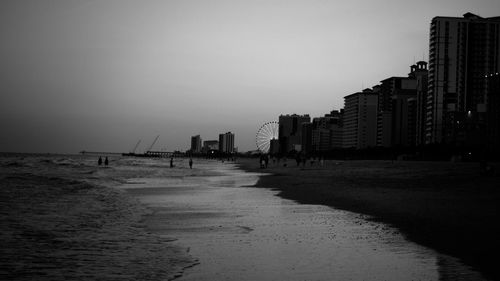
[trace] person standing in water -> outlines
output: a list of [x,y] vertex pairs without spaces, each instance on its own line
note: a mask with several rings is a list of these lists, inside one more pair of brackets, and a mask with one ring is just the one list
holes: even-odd
[[102,157],[100,156],[98,160],[98,164],[99,166],[102,165]]
[[105,164],[107,166],[109,164],[108,157],[105,157],[104,165]]
[[192,169],[193,161],[191,157],[189,160],[189,165],[190,169]]
[[171,157],[170,160],[170,168],[173,168],[173,157]]

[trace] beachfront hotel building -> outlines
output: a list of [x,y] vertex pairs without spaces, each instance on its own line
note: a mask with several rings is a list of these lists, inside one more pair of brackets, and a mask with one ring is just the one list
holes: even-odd
[[488,83],[485,75],[499,72],[500,64],[500,17],[484,18],[467,12],[462,18],[454,17],[433,17],[430,27],[429,56],[429,86],[425,108],[425,143],[441,143],[461,145],[469,145],[473,135],[478,132],[472,132],[468,129],[483,126],[484,118],[488,104],[487,93]]
[[269,154],[274,155],[280,153],[279,140],[277,139],[271,139],[270,142]]
[[313,118],[311,126],[311,150],[317,152],[323,152],[328,151],[334,149],[342,148],[342,122],[343,110],[332,110],[329,114],[325,114],[325,116]]
[[202,149],[202,145],[201,147],[202,141],[200,135],[196,135],[191,137],[191,147],[190,151],[193,153],[200,153]]
[[377,144],[377,146],[387,147],[396,146],[408,146],[408,142],[407,137],[408,133],[407,118],[407,113],[408,99],[416,96],[416,80],[411,77],[391,77],[384,80],[382,80],[379,88],[377,88],[378,100]]
[[420,61],[416,63],[416,65],[412,66],[412,70],[409,76],[416,78],[416,94],[415,98],[410,101],[410,105],[413,109],[414,127],[414,133],[415,145],[417,146],[425,144],[425,123],[426,119],[425,110],[428,88],[428,65],[425,61]]
[[344,97],[343,135],[343,147],[361,149],[371,147],[375,147],[377,143],[377,118],[378,94],[371,89],[366,89],[361,92],[355,93]]
[[307,154],[313,152],[312,143],[313,138],[312,135],[312,128],[313,124],[310,122],[306,122],[302,123],[302,134],[301,151]]
[[223,134],[219,134],[219,152],[226,153],[234,153],[235,151],[234,144],[235,136],[234,134],[230,132],[227,132]]
[[279,115],[279,135],[278,137],[279,141],[280,153],[286,154],[291,151],[302,151],[302,127],[303,129],[302,123],[310,123],[310,116],[306,114],[307,115],[301,115],[294,114],[290,115]]
[[382,147],[390,147],[394,146],[401,147],[411,147],[416,145],[421,134],[417,132],[423,126],[417,120],[422,117],[422,110],[419,110],[419,105],[422,105],[422,100],[425,98],[427,90],[427,62],[420,61],[415,64],[410,66],[410,72],[407,77],[392,77],[382,80],[380,85],[373,87],[373,92],[378,94],[377,131],[377,146]]
[[206,140],[208,141],[203,141],[203,143],[202,152],[207,153],[210,151],[218,151],[219,147],[219,141],[215,140]]

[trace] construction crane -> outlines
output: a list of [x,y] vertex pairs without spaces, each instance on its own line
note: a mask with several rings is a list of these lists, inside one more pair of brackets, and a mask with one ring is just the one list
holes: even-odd
[[134,154],[137,148],[141,141],[142,140],[139,140],[136,145],[135,145],[133,149],[130,153]]
[[155,140],[153,142],[150,147],[146,150],[146,153],[150,151],[151,151],[152,148],[158,139],[159,138],[159,134],[158,136],[156,136]]

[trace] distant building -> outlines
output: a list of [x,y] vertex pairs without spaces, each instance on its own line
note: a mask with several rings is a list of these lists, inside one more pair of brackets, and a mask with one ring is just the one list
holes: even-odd
[[202,142],[200,135],[196,135],[191,137],[191,152],[194,153],[200,153],[202,148],[201,144]]
[[278,154],[280,152],[279,141],[278,139],[271,139],[270,142],[270,146],[269,153],[272,154]]
[[414,122],[415,120],[411,109],[412,102],[415,100],[416,92],[405,94],[399,94],[394,96],[393,99],[392,126],[391,146],[406,147],[410,146],[414,146],[415,142],[415,126],[410,121]]
[[360,149],[377,146],[377,117],[378,95],[377,93],[370,89],[366,89],[361,92],[355,93],[344,97],[343,138],[343,148],[355,148]]
[[408,131],[407,120],[408,98],[416,97],[416,80],[412,77],[391,77],[381,81],[380,89],[378,93],[379,100],[378,109],[377,136],[377,145],[385,147],[398,146],[407,146],[407,139],[406,139]]
[[417,144],[417,99],[416,97],[412,97],[407,99],[407,111],[406,122],[408,127],[406,135],[407,141],[407,146],[416,146]]
[[308,122],[303,122],[302,125],[302,129],[301,127],[302,132],[301,151],[305,152],[306,153],[310,153],[313,151],[312,144],[312,123]]
[[229,132],[222,134],[219,135],[219,152],[226,153],[234,153],[235,151],[234,143],[235,137],[235,136],[233,133]]
[[311,147],[313,151],[318,152],[323,152],[337,148],[342,148],[342,121],[343,111],[334,110],[322,117],[313,118],[312,124],[311,141]]
[[499,72],[500,62],[500,17],[484,18],[467,12],[462,18],[454,17],[436,17],[432,19],[430,29],[429,72],[429,87],[426,104],[425,143],[443,143],[461,145],[469,145],[477,132],[471,131],[484,125],[484,117],[488,102],[486,97],[487,83],[485,75]]
[[380,85],[374,87],[374,93],[378,93],[377,132],[377,146],[385,147],[400,146],[402,147],[415,146],[417,142],[417,119],[422,117],[422,112],[418,110],[418,101],[423,99],[424,93],[427,89],[427,73],[426,62],[420,61],[416,64],[411,66],[411,71],[407,77],[391,77],[381,81]]
[[219,147],[219,141],[215,140],[206,140],[208,141],[203,141],[203,145],[202,152],[206,153],[210,151],[218,151]]
[[343,108],[341,111],[341,116],[339,120],[340,121],[338,126],[334,126],[331,130],[330,140],[331,142],[331,149],[338,149],[343,147],[343,118],[342,120],[343,114]]
[[302,151],[302,123],[307,123],[311,121],[309,115],[300,115],[294,114],[292,115],[279,115],[279,134],[280,152],[285,154],[293,150],[298,151]]
[[423,61],[419,61],[416,65],[416,69],[412,68],[412,72],[417,82],[416,89],[416,96],[414,102],[411,103],[414,103],[415,133],[415,145],[420,145],[425,144],[425,135],[426,113],[426,105],[428,89],[428,74],[427,63]]

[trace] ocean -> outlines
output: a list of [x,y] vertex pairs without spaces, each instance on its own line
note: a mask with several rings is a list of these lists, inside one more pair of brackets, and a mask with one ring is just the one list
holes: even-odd
[[193,261],[183,248],[168,243],[173,238],[159,236],[147,231],[143,219],[151,212],[137,200],[118,187],[128,183],[133,178],[177,176],[192,172],[178,166],[174,171],[168,168],[168,161],[142,158],[125,158],[109,155],[110,166],[97,166],[97,156],[5,154],[0,157],[0,220],[1,224],[0,241],[0,280],[170,280],[179,275],[183,268],[191,265]]

